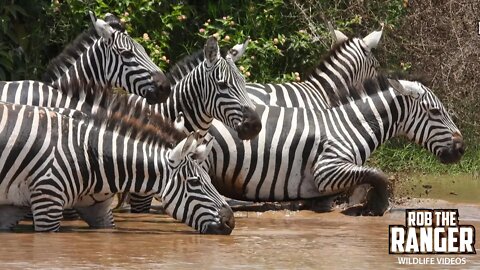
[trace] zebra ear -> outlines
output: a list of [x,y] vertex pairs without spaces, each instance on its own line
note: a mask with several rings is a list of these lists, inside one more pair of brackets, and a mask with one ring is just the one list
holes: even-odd
[[327,22],[327,27],[329,32],[330,30],[330,35],[332,35],[332,40],[333,40],[332,44],[331,48],[332,47],[343,42],[348,40],[348,37],[343,33],[338,30],[335,30],[331,22]]
[[210,36],[207,40],[205,45],[204,48],[204,53],[207,64],[209,66],[213,65],[221,56],[220,57],[220,52],[217,40],[214,36]]
[[401,94],[406,96],[410,96],[416,99],[423,95],[425,91],[420,83],[412,81],[400,80],[396,80],[388,79],[389,82],[393,89],[400,93]]
[[208,134],[207,135],[204,139],[204,143],[203,143],[196,148],[195,153],[193,158],[199,162],[200,163],[207,159],[208,156],[211,151],[212,147],[213,147],[214,137]]
[[192,132],[184,139],[176,145],[174,149],[172,149],[169,155],[169,160],[174,163],[172,164],[177,164],[187,156],[188,154],[193,153],[196,148],[197,144],[197,143],[194,137],[195,136],[193,132]]
[[113,34],[115,30],[108,24],[103,20],[101,19],[97,19],[93,12],[91,11],[89,11],[90,17],[92,21],[96,31],[99,36],[104,38],[105,39],[109,39]]
[[228,51],[227,57],[229,57],[235,62],[242,57],[245,52],[250,41],[250,37],[248,36],[244,43],[238,44],[236,44],[233,48]]
[[378,44],[379,43],[383,33],[383,24],[382,27],[380,31],[374,31],[365,37],[363,39],[364,43],[371,49],[376,48]]
[[121,32],[126,32],[125,26],[124,25],[118,17],[111,13],[106,13],[104,17],[105,22],[106,22],[113,28]]
[[174,122],[174,128],[181,132],[184,132],[186,130],[185,127],[185,122],[183,112],[179,112],[179,113],[176,118]]

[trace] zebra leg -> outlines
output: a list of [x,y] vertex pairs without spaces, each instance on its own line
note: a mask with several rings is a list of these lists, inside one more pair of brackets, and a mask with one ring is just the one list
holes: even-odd
[[34,225],[35,231],[40,232],[51,232],[58,231],[60,227],[60,222],[63,216],[63,202],[61,198],[59,198],[58,191],[54,190],[46,189],[38,189],[32,193],[31,198],[31,206],[33,215]]
[[76,210],[72,208],[67,208],[69,209],[64,209],[63,214],[63,219],[66,220],[76,220],[80,218],[80,217]]
[[388,179],[384,173],[380,171],[376,170],[368,169],[363,176],[363,180],[360,184],[369,184],[373,187],[367,191],[366,197],[366,201],[360,214],[363,215],[367,215],[382,216],[388,208],[389,204],[389,200]]
[[123,208],[125,206],[123,205],[129,204],[129,192],[124,192],[120,193],[116,193],[117,200],[117,204],[114,208],[114,210],[118,210]]
[[75,207],[80,216],[89,226],[91,228],[99,229],[114,228],[115,226],[112,210],[111,211],[110,207],[114,198],[112,197],[102,202],[96,203],[90,206],[86,207]]
[[0,208],[0,231],[8,231],[13,230],[13,229],[18,223],[21,220],[30,212],[30,208],[10,205],[1,205]]
[[320,169],[315,174],[315,182],[321,193],[341,193],[347,191],[353,191],[358,185],[367,184],[371,185],[373,188],[368,191],[366,201],[362,207],[355,207],[356,210],[348,209],[343,213],[355,215],[369,215],[382,216],[389,206],[389,202],[388,179],[384,173],[378,170],[359,166],[354,164],[323,161],[316,167]]
[[130,197],[131,213],[149,213],[150,211],[151,206],[153,197],[153,195],[139,195],[134,193],[130,193],[129,195]]

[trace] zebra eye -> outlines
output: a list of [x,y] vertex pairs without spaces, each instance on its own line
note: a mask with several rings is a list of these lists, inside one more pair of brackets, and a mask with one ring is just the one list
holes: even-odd
[[437,108],[433,108],[429,110],[430,114],[432,114],[434,116],[439,116],[441,115],[441,111]]
[[200,181],[199,177],[188,177],[187,180],[188,183],[193,184],[199,184],[200,182]]
[[217,83],[220,89],[223,90],[227,90],[228,88],[228,84],[224,81],[218,81]]
[[133,58],[135,55],[134,54],[131,50],[123,49],[125,50],[121,50],[120,53],[123,56],[121,57],[129,58]]

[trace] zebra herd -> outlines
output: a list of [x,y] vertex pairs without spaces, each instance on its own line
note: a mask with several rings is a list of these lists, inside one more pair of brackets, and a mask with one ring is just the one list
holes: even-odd
[[[277,84],[247,83],[235,63],[245,53],[248,42],[234,46],[222,57],[216,38],[210,36],[202,50],[182,60],[166,75],[151,61],[143,47],[130,37],[115,16],[108,13],[103,21],[90,13],[93,27],[81,35],[51,62],[42,81],[0,82],[0,230],[10,230],[31,211],[35,231],[58,231],[65,209],[73,209],[91,228],[111,228],[115,226],[111,206],[115,193],[128,192],[132,212],[149,212],[152,197],[160,198],[166,213],[202,233],[230,234],[235,226],[233,212],[224,197],[250,201],[279,201],[305,199],[349,193],[362,183],[372,186],[358,214],[382,216],[389,206],[388,178],[380,170],[363,166],[373,151],[392,137],[404,136],[427,149],[445,164],[461,160],[465,148],[461,134],[440,101],[431,90],[418,82],[387,78],[376,70],[379,65],[371,50],[379,44],[383,31],[375,31],[363,38],[348,39],[342,32],[331,30],[336,42],[327,56],[304,82]],[[124,88],[130,95],[112,92],[112,87]]]

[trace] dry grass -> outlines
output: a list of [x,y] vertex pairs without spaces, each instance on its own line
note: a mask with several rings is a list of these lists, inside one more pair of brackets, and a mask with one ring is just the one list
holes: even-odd
[[479,32],[480,10],[480,2],[473,0],[461,0],[437,1],[428,0],[424,1],[412,1],[407,14],[401,27],[397,29],[393,40],[397,42],[393,51],[402,52],[403,61],[412,63],[411,74],[423,74],[427,80],[427,84],[432,88],[451,111],[455,121],[466,136],[472,143],[477,144],[474,140],[480,138],[480,37]]

